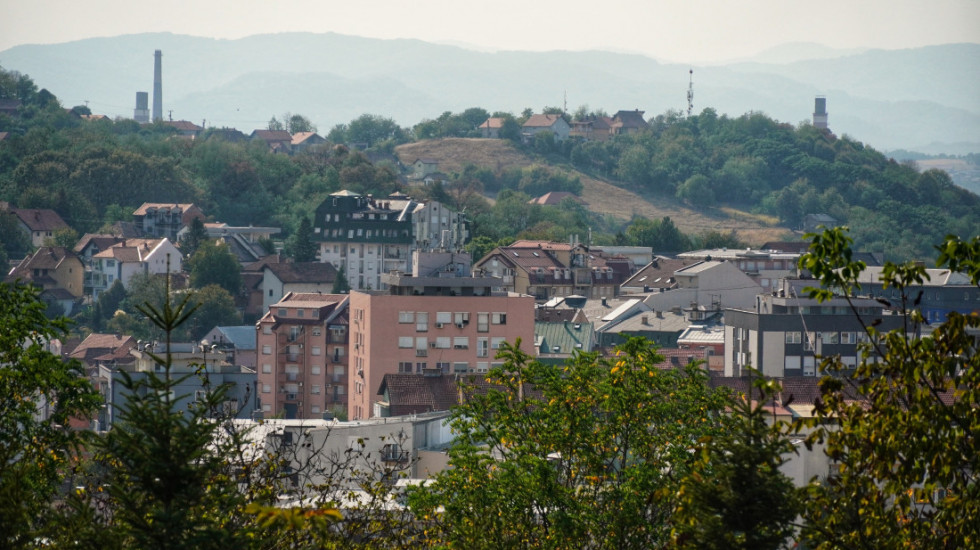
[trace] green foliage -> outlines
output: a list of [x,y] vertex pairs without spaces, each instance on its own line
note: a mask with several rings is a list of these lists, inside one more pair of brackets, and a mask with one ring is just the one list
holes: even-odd
[[21,229],[20,224],[16,217],[8,212],[0,210],[0,246],[9,258],[23,258],[31,249],[31,242],[26,232]]
[[83,420],[97,408],[99,400],[78,361],[65,361],[47,348],[50,342],[67,334],[67,321],[62,318],[51,320],[45,316],[45,304],[39,298],[39,289],[0,282],[0,373],[0,471],[0,548],[33,548],[39,530],[51,514],[50,507],[64,475],[70,470],[79,450],[79,434],[68,426],[73,417]]
[[655,253],[669,252],[677,252],[690,249],[690,243],[687,237],[678,230],[669,217],[665,217],[661,220],[650,220],[643,218],[635,218],[626,229],[624,235],[627,243],[632,246],[647,246],[652,247]]
[[241,315],[235,306],[234,298],[221,286],[211,284],[198,289],[191,294],[192,302],[198,305],[195,313],[185,325],[190,341],[198,341],[202,338],[212,329],[217,326],[241,325]]
[[293,258],[295,262],[311,262],[316,260],[316,256],[318,249],[318,245],[314,238],[312,225],[307,217],[303,217],[298,228],[287,244],[287,254]]
[[[814,420],[799,421],[799,428],[812,430],[806,440],[808,448],[821,443],[834,462],[827,481],[811,483],[807,488],[803,535],[809,544],[818,548],[866,548],[901,547],[913,541],[917,548],[957,548],[973,546],[980,537],[980,485],[975,474],[980,470],[980,432],[980,357],[977,353],[975,333],[980,327],[980,317],[951,312],[943,323],[928,329],[914,302],[898,306],[907,312],[907,329],[881,334],[873,327],[867,327],[870,340],[861,353],[862,360],[852,376],[846,376],[839,357],[825,358],[822,367],[831,374],[821,381],[821,401],[817,403]],[[821,300],[828,298],[825,288],[860,289],[857,279],[865,266],[851,258],[850,240],[840,228],[812,236],[811,251],[800,260],[826,287],[810,289],[810,295]],[[882,275],[883,282],[905,296],[905,290],[924,281],[924,268],[914,264],[896,265],[888,263]],[[968,264],[976,253],[973,245],[951,236],[940,248],[940,264],[966,268],[974,279],[977,271]],[[854,401],[850,394],[862,395],[863,401]]]
[[689,475],[683,480],[679,496],[681,502],[675,517],[675,537],[679,547],[697,549],[780,549],[794,532],[793,523],[801,509],[798,492],[791,479],[778,470],[796,451],[789,437],[789,426],[781,421],[770,421],[765,405],[782,391],[778,383],[759,376],[753,379],[750,395],[736,398],[730,407],[730,414],[724,418],[726,429],[717,435],[702,438],[698,458]]
[[549,548],[650,548],[668,544],[671,520],[677,501],[678,481],[689,471],[695,457],[690,450],[699,438],[720,433],[719,413],[726,403],[725,396],[707,388],[707,374],[695,367],[682,371],[658,369],[661,358],[643,339],[631,339],[609,360],[594,354],[580,354],[563,366],[542,365],[520,349],[520,343],[506,346],[498,356],[506,362],[489,373],[487,390],[466,389],[467,401],[453,412],[453,427],[459,436],[449,451],[451,468],[439,474],[434,482],[415,492],[409,502],[421,514],[433,546],[468,548],[544,547]]
[[715,205],[715,194],[711,187],[710,181],[706,176],[699,174],[695,174],[678,187],[676,194],[677,198],[695,206],[706,207]]
[[226,244],[205,241],[187,261],[189,267],[191,284],[194,288],[202,288],[209,285],[217,285],[223,288],[232,296],[237,296],[241,291],[242,284],[241,267],[236,257]]
[[79,237],[78,232],[68,226],[54,230],[52,237],[45,239],[44,246],[55,247],[62,247],[71,250],[78,241]]
[[350,292],[350,286],[345,271],[345,266],[342,265],[338,271],[331,291],[334,294],[345,294]]
[[204,242],[209,238],[203,222],[200,217],[194,217],[191,222],[187,233],[183,235],[179,243],[181,250],[185,257],[189,257],[193,256],[200,246]]

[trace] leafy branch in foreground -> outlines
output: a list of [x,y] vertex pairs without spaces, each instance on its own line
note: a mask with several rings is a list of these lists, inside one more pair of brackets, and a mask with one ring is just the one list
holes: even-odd
[[[834,465],[826,480],[811,482],[806,491],[803,536],[815,548],[961,548],[975,546],[980,540],[980,479],[980,358],[976,350],[980,316],[949,312],[946,321],[921,334],[926,329],[921,312],[902,306],[908,321],[904,329],[879,335],[873,326],[867,330],[877,344],[875,360],[868,345],[862,351],[860,364],[851,376],[841,375],[846,370],[839,357],[826,357],[822,366],[831,374],[820,381],[821,396],[812,419],[797,421],[797,428],[812,430],[805,441],[809,448],[822,443]],[[824,287],[856,288],[860,270],[852,260],[845,229],[837,228],[815,236],[812,250],[801,259],[801,266],[834,266],[841,269],[819,271]],[[970,246],[951,236],[940,248],[939,264],[966,268],[976,285],[976,240]],[[902,292],[921,283],[925,274],[921,266],[888,264],[883,271],[883,283]],[[814,288],[812,295],[823,300],[825,292]],[[850,389],[861,399],[853,400]]]

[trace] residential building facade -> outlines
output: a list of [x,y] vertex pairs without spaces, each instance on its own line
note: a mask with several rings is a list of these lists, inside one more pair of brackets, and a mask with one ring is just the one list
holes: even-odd
[[320,418],[346,408],[348,396],[348,296],[312,293],[289,293],[272,306],[256,325],[256,335],[258,386],[262,414],[266,416],[281,415],[285,418]]
[[161,239],[128,239],[122,243],[116,244],[92,256],[91,272],[87,272],[85,286],[90,289],[95,300],[118,279],[127,288],[132,277],[138,273],[145,273],[162,275],[180,272],[182,268],[182,254],[168,238]]
[[351,289],[360,290],[383,289],[382,275],[393,271],[412,272],[412,252],[416,250],[460,250],[469,235],[462,215],[435,201],[423,202],[414,200],[403,194],[394,194],[385,199],[377,199],[348,191],[340,191],[329,196],[317,209],[314,224],[315,237],[319,242],[318,260],[343,270]]
[[395,274],[385,276],[388,292],[354,291],[350,296],[351,344],[348,414],[352,420],[380,416],[381,411],[375,409],[375,400],[385,374],[434,372],[447,373],[486,372],[496,361],[494,356],[504,342],[514,343],[521,338],[523,349],[530,350],[534,341],[534,302],[532,297],[492,291],[500,280],[478,277],[417,277]]
[[852,368],[859,363],[858,344],[868,341],[864,326],[875,324],[877,329],[883,332],[903,327],[904,316],[887,314],[882,304],[872,299],[850,298],[861,318],[856,318],[846,298],[835,298],[821,303],[806,297],[802,289],[807,281],[784,281],[781,289],[775,293],[759,294],[753,309],[725,309],[725,346],[724,375],[737,377],[747,375],[746,367],[753,367],[768,377],[818,376],[821,358],[839,355],[843,364]]
[[143,203],[133,214],[134,225],[140,236],[146,238],[166,238],[173,242],[178,242],[179,235],[183,229],[189,226],[194,218],[204,219],[204,215],[199,207],[191,203]]

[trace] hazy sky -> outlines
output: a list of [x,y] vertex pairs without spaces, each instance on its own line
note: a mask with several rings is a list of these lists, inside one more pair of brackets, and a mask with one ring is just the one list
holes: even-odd
[[642,53],[664,61],[703,63],[751,56],[777,44],[792,42],[814,42],[836,48],[870,47],[891,49],[957,42],[980,42],[980,0],[633,0],[149,0],[0,0],[0,51],[19,44],[66,42],[90,37],[165,31],[181,34],[230,39],[256,34],[293,31],[332,32],[378,38],[416,38],[432,42],[462,43],[488,49],[551,50],[601,49]]

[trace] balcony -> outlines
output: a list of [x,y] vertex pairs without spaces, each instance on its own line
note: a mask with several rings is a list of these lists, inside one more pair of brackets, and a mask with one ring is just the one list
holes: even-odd
[[395,444],[386,444],[381,451],[381,460],[384,462],[407,463],[409,458],[409,451],[401,449],[399,445]]

